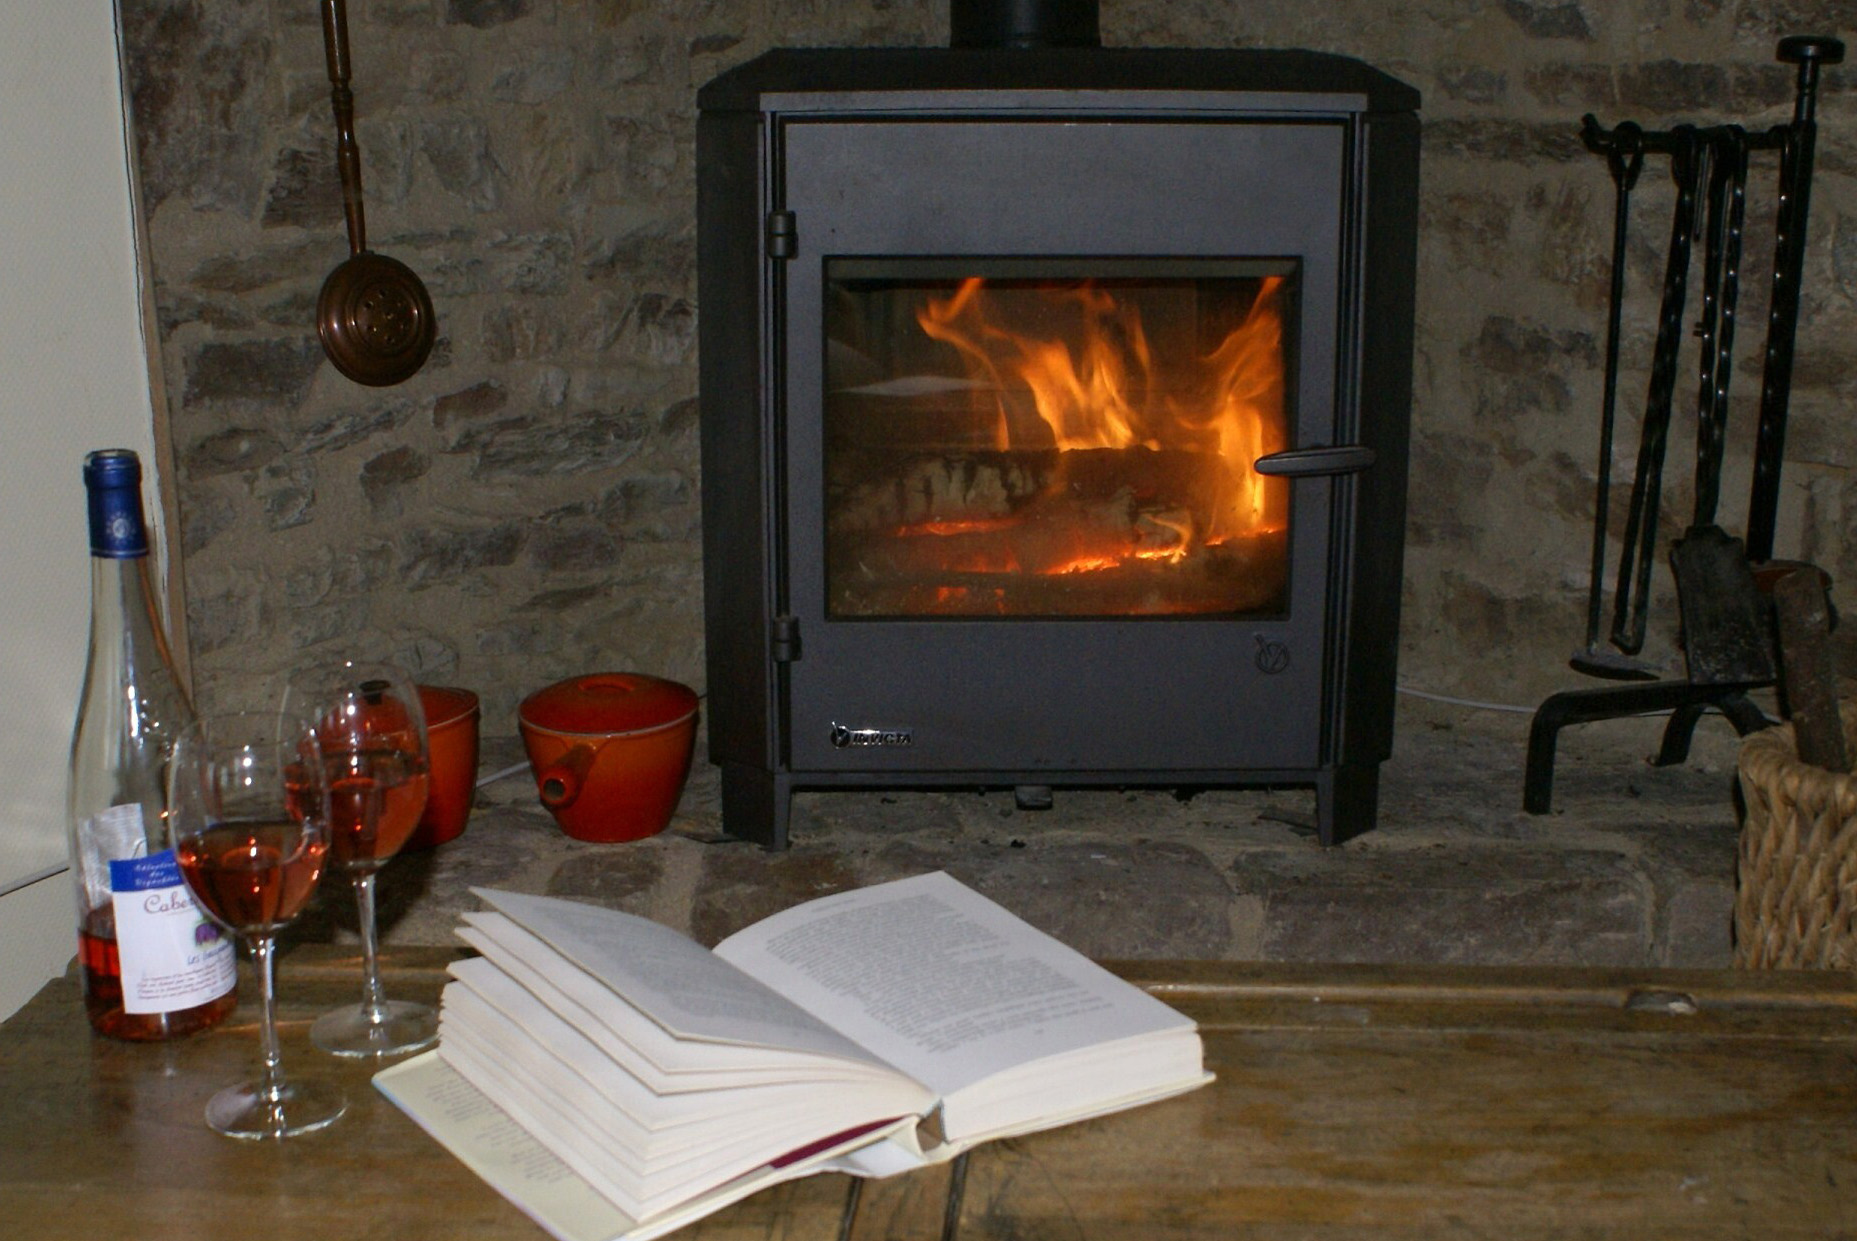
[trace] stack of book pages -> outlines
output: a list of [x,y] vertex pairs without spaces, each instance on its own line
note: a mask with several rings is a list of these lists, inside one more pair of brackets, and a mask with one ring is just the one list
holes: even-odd
[[946,875],[935,873],[817,899],[749,926],[711,950],[647,919],[560,899],[478,889],[487,911],[467,914],[459,935],[479,954],[454,962],[443,998],[439,1048],[377,1074],[377,1087],[488,1182],[561,1241],[646,1241],[775,1182],[825,1169],[879,1177],[942,1161],[991,1138],[1051,1127],[1189,1090],[1209,1080],[1193,1022]]

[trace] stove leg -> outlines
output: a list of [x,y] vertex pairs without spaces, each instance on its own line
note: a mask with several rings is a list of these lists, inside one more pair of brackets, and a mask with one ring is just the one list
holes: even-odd
[[1320,844],[1326,847],[1340,844],[1372,829],[1376,822],[1379,764],[1325,767],[1316,772],[1316,813]]
[[788,844],[788,827],[792,786],[790,776],[743,765],[724,763],[721,767],[722,828],[726,834],[756,843],[770,850],[784,850]]

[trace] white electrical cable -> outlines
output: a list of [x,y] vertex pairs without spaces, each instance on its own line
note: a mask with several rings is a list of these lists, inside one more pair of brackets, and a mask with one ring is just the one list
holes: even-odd
[[[1533,715],[1539,707],[1487,702],[1440,694],[1399,684],[1396,688],[1398,693],[1433,702],[1470,709]],[[1673,713],[1669,708],[1661,710],[1634,713],[1636,717],[1655,716],[1667,716]],[[1771,718],[1772,712],[1763,712]]]
[[481,777],[476,781],[475,788],[481,788],[507,777],[529,769],[530,764],[525,761]]
[[1488,702],[1451,696],[1418,689],[1403,684],[1396,687],[1398,693],[1425,700],[1465,708],[1509,713],[1532,714],[1536,711],[1535,707]]

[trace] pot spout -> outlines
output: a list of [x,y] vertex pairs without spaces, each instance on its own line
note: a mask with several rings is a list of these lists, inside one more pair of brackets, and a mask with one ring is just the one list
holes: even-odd
[[551,810],[560,810],[572,805],[579,795],[597,751],[596,746],[581,744],[572,747],[553,763],[536,775],[541,803]]

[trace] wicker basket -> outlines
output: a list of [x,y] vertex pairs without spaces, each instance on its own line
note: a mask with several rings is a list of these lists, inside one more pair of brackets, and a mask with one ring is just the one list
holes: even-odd
[[[1746,810],[1740,836],[1734,925],[1736,966],[1751,968],[1846,969],[1857,967],[1857,776],[1836,774],[1798,760],[1792,725],[1783,725],[1750,735],[1739,750],[1738,775]],[[1841,704],[1842,724],[1850,751],[1857,754],[1857,702]]]

